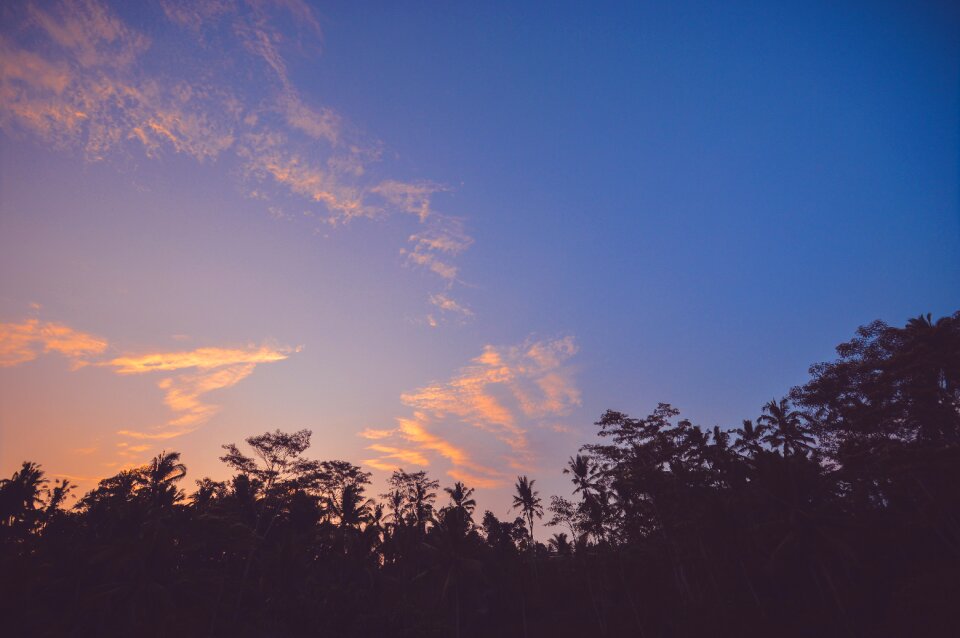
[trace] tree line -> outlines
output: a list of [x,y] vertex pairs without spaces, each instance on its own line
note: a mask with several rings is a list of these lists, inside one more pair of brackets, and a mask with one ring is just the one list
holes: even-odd
[[[701,428],[664,403],[642,418],[610,410],[596,422],[598,437],[578,450],[561,470],[571,479],[571,495],[542,497],[533,478],[516,478],[513,521],[478,511],[473,489],[459,481],[444,488],[426,472],[395,471],[378,498],[370,494],[370,473],[347,461],[309,459],[310,432],[269,432],[223,447],[222,460],[234,473],[227,482],[201,478],[188,488],[179,453],[164,451],[143,468],[121,471],[68,505],[69,480],[48,481],[39,465],[28,461],[0,486],[0,622],[10,636],[380,636],[937,636],[957,635],[960,597],[960,312],[934,321],[928,314],[897,328],[874,321],[837,348],[837,360],[812,365],[808,381],[762,407],[761,415],[734,428]],[[552,537],[536,538],[535,520],[544,518]]]

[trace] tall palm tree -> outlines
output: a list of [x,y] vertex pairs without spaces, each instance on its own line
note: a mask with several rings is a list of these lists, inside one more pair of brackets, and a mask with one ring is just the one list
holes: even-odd
[[767,431],[767,426],[760,422],[755,426],[752,420],[748,419],[743,419],[743,428],[738,428],[732,431],[738,437],[733,446],[738,452],[744,452],[754,458],[762,449],[762,443]]
[[18,519],[23,519],[33,512],[42,501],[41,492],[43,485],[48,482],[38,464],[28,461],[24,461],[20,470],[16,471],[10,479],[0,480],[0,520],[3,524],[10,525]]
[[[369,511],[365,525],[362,530],[361,537],[368,552],[376,552],[381,550],[384,540],[385,524],[384,506],[380,503],[374,502],[372,507]],[[371,498],[369,502],[374,501]]]
[[392,522],[392,526],[395,528],[404,526],[405,520],[405,514],[407,505],[404,493],[398,488],[380,496],[386,499],[387,506],[390,508]]
[[906,406],[905,420],[918,437],[931,442],[940,442],[945,436],[956,441],[960,433],[960,328],[960,316],[943,317],[934,322],[931,315],[927,314],[909,320],[904,329],[898,331],[902,345],[886,366],[886,374],[900,379],[900,393]]
[[444,491],[449,495],[454,507],[455,508],[462,511],[471,516],[476,506],[476,501],[471,497],[475,491],[473,488],[467,488],[462,482],[457,481],[452,488],[444,488]]
[[420,471],[410,475],[409,492],[408,496],[417,528],[424,532],[427,523],[431,518],[433,510],[433,503],[436,497],[436,493],[432,491],[439,487],[439,482],[427,478],[426,472]]
[[584,515],[584,530],[595,537],[598,542],[602,542],[607,536],[607,524],[611,517],[612,495],[608,489],[601,487],[595,493],[587,493],[581,506],[581,510]]
[[343,489],[340,500],[329,499],[328,506],[339,522],[339,527],[344,528],[358,529],[364,523],[368,521],[373,503],[371,499],[364,500],[362,487],[351,484],[347,484]]
[[513,497],[513,503],[511,509],[520,509],[527,520],[530,529],[531,549],[533,545],[533,517],[542,518],[543,514],[542,502],[537,491],[532,488],[536,480],[531,480],[524,476],[518,476],[518,481],[515,485],[516,494]]
[[805,455],[807,451],[813,448],[814,438],[809,434],[809,430],[805,424],[806,416],[799,411],[791,410],[788,399],[784,398],[778,401],[772,400],[763,406],[764,414],[757,419],[758,423],[769,426],[769,433],[764,437],[764,441],[768,443],[774,448],[782,448],[784,456],[791,455]]
[[152,503],[161,507],[171,506],[184,495],[177,490],[175,484],[186,475],[187,469],[185,465],[180,462],[180,453],[161,451],[143,470],[143,475],[141,480]]
[[594,486],[594,481],[598,472],[598,468],[589,456],[579,455],[569,458],[567,465],[563,470],[563,474],[572,474],[572,481],[575,486],[574,493],[582,492],[585,496]]
[[472,515],[476,505],[475,500],[471,498],[474,490],[465,486],[462,482],[458,481],[452,488],[448,487],[443,490],[450,496],[451,504],[440,511],[440,519],[446,532],[458,534],[463,538],[474,526]]
[[53,489],[49,491],[49,500],[46,506],[47,513],[51,514],[60,508],[64,503],[72,490],[74,489],[75,485],[71,484],[69,479],[56,479]]

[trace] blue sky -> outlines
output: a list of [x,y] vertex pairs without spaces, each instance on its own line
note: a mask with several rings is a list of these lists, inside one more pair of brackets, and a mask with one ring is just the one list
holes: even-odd
[[593,432],[591,424],[607,407],[644,415],[659,401],[672,402],[697,423],[732,427],[805,378],[806,369],[873,318],[899,324],[921,312],[952,313],[960,296],[960,12],[946,3],[726,3],[528,4],[224,2],[7,6],[3,10],[0,105],[0,463],[9,472],[26,457],[87,482],[170,447],[181,450],[193,473],[217,473],[217,445],[268,429],[313,428],[316,455],[374,462],[379,476],[398,463],[482,485],[481,505],[504,511],[511,477],[529,472],[547,494],[567,489],[559,467]]

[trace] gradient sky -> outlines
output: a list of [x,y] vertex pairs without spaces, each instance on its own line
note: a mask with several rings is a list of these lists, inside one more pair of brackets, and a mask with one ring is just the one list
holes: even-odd
[[127,3],[5,3],[0,12],[0,471],[7,476],[26,458],[89,489],[98,478],[146,461],[162,449],[180,450],[193,478],[225,476],[219,446],[270,429],[313,429],[312,456],[362,462],[380,481],[392,467],[426,468],[446,485],[458,478],[478,487],[480,507],[507,514],[509,488],[518,472],[536,477],[543,495],[569,492],[562,462],[593,436],[593,423],[607,407],[643,415],[664,400],[704,427],[733,427],[797,383],[861,323],[956,311],[960,297],[960,11],[949,2],[565,3],[305,3],[300,0]]

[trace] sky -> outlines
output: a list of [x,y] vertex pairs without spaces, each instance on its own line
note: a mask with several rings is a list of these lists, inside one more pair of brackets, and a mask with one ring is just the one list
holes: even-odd
[[397,466],[476,487],[479,505],[505,517],[516,475],[535,477],[542,496],[571,492],[561,467],[596,432],[593,424],[608,407],[642,417],[663,400],[703,427],[734,427],[805,379],[809,365],[834,357],[834,347],[874,318],[898,325],[921,313],[956,312],[960,291],[960,9],[948,2],[317,3],[292,0],[77,2],[7,2],[0,10],[0,475],[9,475],[27,458],[89,490],[98,479],[145,462],[162,450],[180,451],[192,479],[227,476],[219,447],[268,430],[313,430],[312,458],[350,460],[374,472],[374,494]]

